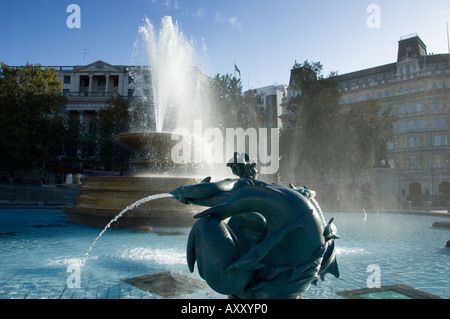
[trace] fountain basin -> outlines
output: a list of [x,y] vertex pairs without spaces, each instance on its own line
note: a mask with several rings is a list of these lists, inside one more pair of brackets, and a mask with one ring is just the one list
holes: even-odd
[[170,155],[171,150],[173,146],[178,142],[171,140],[171,133],[167,132],[130,132],[128,133],[123,133],[113,136],[113,140],[119,145],[132,151],[147,151],[149,156],[153,159],[157,161],[166,160],[167,155]]
[[[166,193],[182,185],[187,185],[199,182],[201,180],[193,178],[156,176],[144,177],[123,176],[116,177],[90,177],[84,178],[76,204],[72,207],[62,207],[69,222],[77,222],[99,227],[104,227],[122,210],[143,197],[156,194]],[[205,208],[192,205],[186,206],[171,198],[164,198],[144,204],[128,212],[110,226],[113,228],[132,228],[140,226],[161,227],[185,227],[192,226],[195,221],[192,217]]]
[[[118,214],[126,207],[143,198],[151,195],[167,193],[183,185],[191,185],[201,182],[201,178],[191,177],[194,169],[185,165],[172,163],[170,153],[176,142],[171,139],[171,133],[161,132],[144,132],[140,133],[124,133],[112,137],[117,144],[136,152],[143,157],[130,162],[137,174],[146,176],[95,176],[82,178],[82,183],[77,201],[73,207],[62,207],[69,222],[78,222],[99,227],[104,227]],[[114,228],[132,228],[145,226],[152,227],[188,227],[193,225],[194,221],[193,216],[205,208],[192,205],[184,205],[171,198],[164,198],[144,204],[127,212],[110,226]],[[175,173],[181,170],[183,171],[183,175]]]

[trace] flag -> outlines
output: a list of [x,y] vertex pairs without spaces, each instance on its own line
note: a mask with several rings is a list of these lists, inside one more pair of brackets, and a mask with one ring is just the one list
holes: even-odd
[[241,73],[239,69],[236,65],[237,64],[234,64],[235,72],[237,71],[239,73],[239,77],[241,77]]

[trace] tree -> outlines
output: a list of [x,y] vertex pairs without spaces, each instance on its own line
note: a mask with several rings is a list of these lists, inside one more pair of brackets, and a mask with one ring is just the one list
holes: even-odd
[[66,105],[67,99],[61,95],[62,82],[58,80],[56,70],[49,68],[43,68],[40,64],[32,65],[28,64],[23,67],[17,68],[10,67],[1,62],[0,77],[0,126],[2,131],[0,135],[0,148],[2,152],[0,159],[0,167],[7,169],[12,176],[14,171],[20,168],[29,168],[42,165],[54,156],[59,147],[58,142],[51,138],[51,130],[60,120],[57,116],[57,112]]
[[292,74],[294,80],[291,84],[291,89],[302,92],[290,100],[287,107],[294,115],[293,129],[282,134],[281,149],[284,165],[292,164],[297,168],[311,170],[316,183],[334,168],[339,150],[337,149],[338,139],[336,132],[341,122],[341,107],[339,102],[340,96],[336,74],[332,73],[325,79],[322,74],[323,66],[318,62],[311,62],[306,61],[302,64],[295,63]]
[[228,127],[232,128],[241,127],[245,129],[251,127],[260,127],[266,118],[265,114],[262,114],[258,108],[261,98],[255,91],[251,90],[243,93],[241,80],[229,74],[223,75],[217,74],[212,82],[211,87],[213,94],[214,101],[213,105],[214,109],[212,113],[216,119],[215,126],[223,129]]
[[305,175],[310,171],[315,184],[324,182],[326,174],[335,173],[349,176],[353,179],[359,174],[366,171],[373,166],[373,156],[376,136],[380,131],[388,141],[393,135],[393,124],[395,120],[389,109],[383,109],[375,99],[349,105],[345,111],[339,101],[341,96],[338,83],[337,73],[333,72],[325,79],[321,73],[323,68],[319,62],[311,62],[306,61],[302,64],[296,63],[292,71],[292,81],[290,89],[301,93],[288,102],[287,107],[293,114],[293,126],[282,133],[280,140],[281,165],[285,174],[292,174]]
[[344,113],[343,120],[342,141],[345,141],[345,145],[342,145],[342,149],[346,151],[343,155],[345,159],[344,163],[348,163],[343,168],[349,173],[352,178],[370,168],[374,165],[375,142],[378,134],[381,133],[386,140],[391,140],[393,136],[393,128],[396,118],[392,115],[391,108],[382,108],[377,102],[377,100],[373,100],[364,101],[353,104],[349,110]]
[[112,137],[117,134],[127,132],[129,131],[129,122],[130,118],[128,110],[129,106],[129,101],[119,96],[119,97],[108,99],[108,106],[102,109],[98,113],[98,132],[99,138],[98,142],[99,148],[99,157],[103,167],[107,170],[125,170],[128,166],[130,152],[120,146],[115,144]]

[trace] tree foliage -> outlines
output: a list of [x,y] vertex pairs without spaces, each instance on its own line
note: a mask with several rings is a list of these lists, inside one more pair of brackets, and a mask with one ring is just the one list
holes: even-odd
[[337,73],[333,72],[327,77],[322,76],[323,66],[318,62],[310,62],[306,61],[302,64],[296,63],[292,71],[292,82],[289,88],[300,93],[289,100],[287,107],[292,113],[293,119],[292,128],[286,130],[282,133],[280,147],[281,165],[286,174],[296,173],[301,175],[308,171],[313,173],[313,178],[316,182],[324,180],[324,176],[329,173],[337,173],[348,174],[352,177],[372,167],[375,137],[378,132],[382,132],[387,139],[392,137],[394,119],[391,115],[390,110],[382,109],[375,100],[352,104],[344,111],[339,101],[341,96],[338,83]]
[[211,83],[211,88],[213,99],[213,114],[215,118],[213,125],[220,128],[235,128],[240,127],[244,128],[253,127],[259,127],[264,120],[264,115],[260,112],[259,107],[260,97],[252,90],[243,93],[241,80],[229,74],[223,75],[217,74]]
[[2,130],[0,137],[0,148],[2,152],[0,159],[0,167],[12,172],[19,168],[26,168],[35,165],[41,165],[56,156],[62,145],[60,139],[53,139],[52,130],[61,130],[61,120],[58,116],[58,111],[63,108],[67,102],[66,98],[61,95],[62,84],[57,78],[57,71],[51,68],[43,68],[40,64],[32,65],[28,64],[23,67],[17,68],[10,67],[1,62],[0,77],[0,126]]
[[102,109],[98,113],[98,135],[99,159],[103,167],[107,170],[126,170],[129,162],[130,152],[113,142],[113,136],[120,133],[129,132],[130,116],[128,111],[129,107],[129,101],[119,96],[119,97],[108,99],[108,106]]

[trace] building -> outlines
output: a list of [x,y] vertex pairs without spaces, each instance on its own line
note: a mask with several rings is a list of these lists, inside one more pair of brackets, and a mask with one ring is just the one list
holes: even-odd
[[287,91],[287,85],[280,84],[282,85],[272,85],[255,89],[254,90],[255,94],[259,96],[261,100],[259,107],[262,113],[264,114],[267,121],[263,126],[269,128],[277,128],[282,129],[282,121],[280,117],[282,113],[282,102],[286,95]]
[[[338,76],[341,93],[341,104],[345,107],[364,100],[375,99],[381,106],[390,107],[397,118],[394,129],[394,135],[393,140],[387,142],[387,156],[394,175],[395,195],[402,205],[411,202],[416,206],[420,206],[429,201],[434,206],[446,207],[450,199],[450,65],[449,54],[428,54],[425,43],[415,33],[401,38],[398,44],[398,51],[397,62],[345,74]],[[289,126],[289,111],[283,110],[284,126]],[[288,89],[287,99],[301,93]]]
[[96,118],[96,113],[101,109],[107,106],[108,98],[121,96],[126,98],[132,96],[134,92],[132,71],[138,67],[128,66],[114,66],[102,61],[98,61],[84,66],[58,66],[54,67],[58,72],[58,78],[63,82],[63,95],[68,98],[68,103],[66,109],[69,113],[78,114],[81,122],[88,129],[92,120]]

